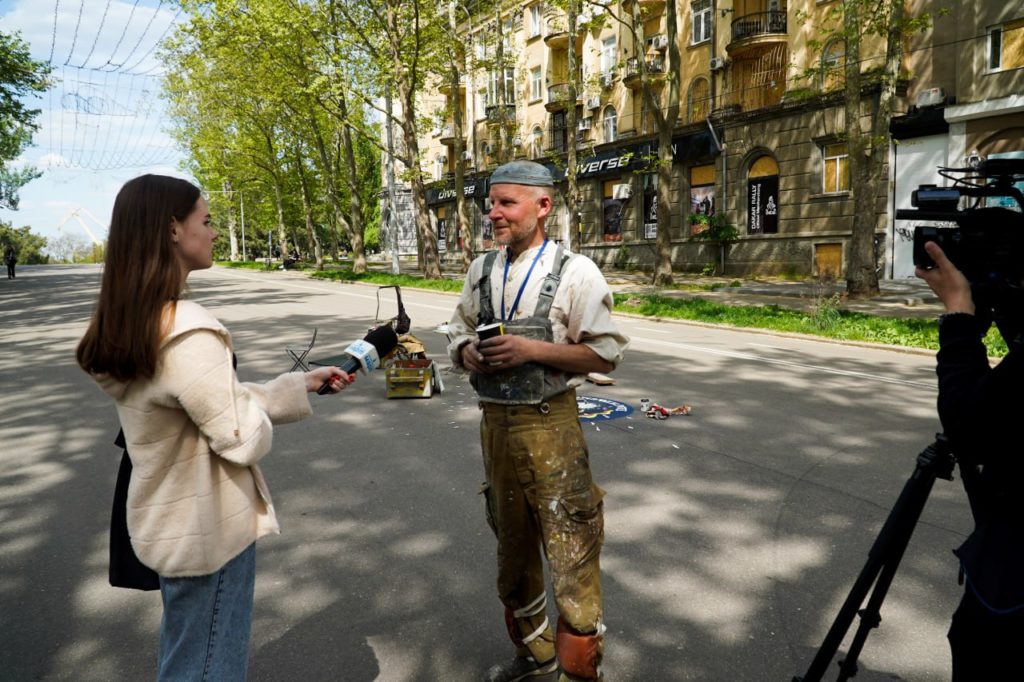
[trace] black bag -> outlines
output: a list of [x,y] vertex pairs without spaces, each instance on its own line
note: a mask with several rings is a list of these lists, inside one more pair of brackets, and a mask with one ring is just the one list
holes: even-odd
[[[160,589],[159,578],[157,573],[142,563],[137,557],[131,544],[127,526],[126,509],[128,487],[132,471],[132,465],[126,448],[122,455],[115,486],[111,520],[109,552],[110,556],[109,569],[109,581],[112,586],[148,591]],[[126,447],[122,430],[114,442],[120,447]]]

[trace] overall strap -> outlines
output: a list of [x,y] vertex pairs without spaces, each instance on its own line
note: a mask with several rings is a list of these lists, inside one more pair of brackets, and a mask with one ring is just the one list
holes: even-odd
[[478,324],[488,324],[495,321],[493,306],[491,298],[491,293],[490,278],[494,263],[499,251],[491,251],[485,255],[483,263],[483,270],[478,284],[478,288],[480,293],[480,308],[478,316]]
[[560,283],[560,274],[565,264],[570,258],[572,254],[565,254],[563,246],[559,245],[556,252],[552,271],[546,276],[541,288],[537,305],[533,314],[534,317],[547,318],[550,309],[554,299],[554,295]]

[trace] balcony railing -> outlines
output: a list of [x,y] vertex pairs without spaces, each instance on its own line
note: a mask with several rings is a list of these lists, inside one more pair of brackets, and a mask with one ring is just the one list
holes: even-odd
[[733,41],[764,35],[787,34],[787,12],[783,10],[772,11],[750,14],[738,17],[732,22],[731,28]]
[[516,114],[516,108],[515,104],[507,104],[503,105],[497,104],[494,104],[485,106],[485,114],[488,123],[495,125],[505,123],[514,122]]

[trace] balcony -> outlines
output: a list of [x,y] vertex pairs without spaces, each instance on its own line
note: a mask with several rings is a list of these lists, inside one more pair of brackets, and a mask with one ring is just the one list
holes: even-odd
[[[570,102],[570,83],[557,83],[548,87],[548,96],[545,105],[546,110],[550,112],[558,111],[566,109]],[[580,99],[580,94],[578,90],[576,99],[578,103]]]
[[[545,16],[545,29],[544,42],[551,49],[567,49],[569,41],[569,33],[567,27],[568,20],[566,15],[560,12],[553,11]],[[578,17],[577,28],[577,50],[581,46],[583,37],[582,24]]]
[[516,113],[516,104],[507,104],[503,105],[497,104],[490,104],[485,107],[485,114],[488,125],[498,125],[511,123],[515,123]]
[[[640,8],[645,14],[646,19],[657,16],[663,13],[666,4],[665,0],[639,0]],[[631,6],[634,0],[622,0],[621,4],[622,8],[628,12],[631,11]]]
[[750,14],[735,18],[731,25],[731,39],[733,43],[766,36],[772,36],[787,35],[787,13],[784,9]]
[[[665,60],[660,56],[647,57],[643,62],[644,70],[648,76],[647,81],[653,86],[661,86],[664,82]],[[623,79],[623,83],[628,87],[635,90],[640,88],[642,83],[641,74],[641,62],[636,58],[631,58],[627,60],[625,73]]]
[[[455,142],[454,126],[451,124],[445,124],[441,129],[439,142],[443,145],[453,145]],[[462,132],[462,137],[463,143],[465,143],[466,137],[465,126]]]
[[[450,78],[446,78],[438,85],[439,92],[445,95],[450,95],[452,91],[452,84]],[[460,76],[459,83],[459,89],[460,93],[465,91],[467,79],[464,74]]]

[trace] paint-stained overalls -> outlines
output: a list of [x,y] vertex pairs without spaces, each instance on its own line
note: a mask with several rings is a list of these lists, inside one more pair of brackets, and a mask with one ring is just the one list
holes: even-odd
[[[481,438],[486,478],[487,519],[498,539],[498,591],[506,610],[506,622],[519,656],[531,655],[539,662],[550,661],[557,653],[560,666],[570,679],[597,679],[603,646],[602,604],[599,559],[603,538],[602,490],[592,482],[588,453],[577,414],[575,391],[567,386],[565,372],[532,362],[504,372],[472,375],[471,380],[479,395],[482,412]],[[504,322],[504,332],[553,341],[552,325],[548,315],[567,256],[559,246],[551,273],[545,278],[535,311],[531,317]],[[480,285],[479,325],[495,321],[491,295],[490,278],[497,252],[486,255]],[[548,559],[559,620],[556,637],[547,618],[542,556]]]

